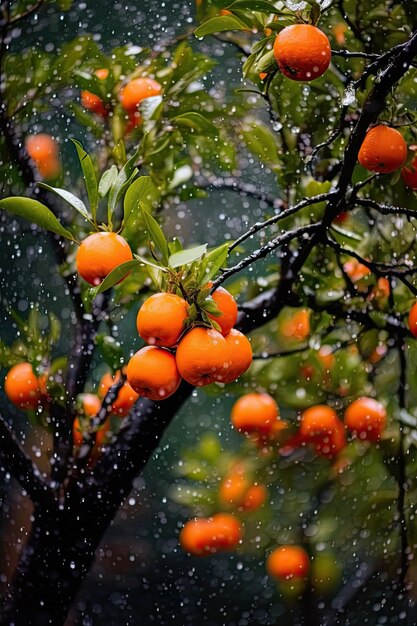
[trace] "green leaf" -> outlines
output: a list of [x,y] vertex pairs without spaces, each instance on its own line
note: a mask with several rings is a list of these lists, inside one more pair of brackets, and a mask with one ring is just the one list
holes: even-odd
[[147,212],[151,212],[155,201],[158,196],[158,191],[150,176],[142,176],[136,180],[129,186],[124,199],[124,221],[126,224],[130,217],[136,217],[141,205]]
[[110,169],[106,170],[101,177],[98,187],[98,193],[101,198],[105,197],[114,183],[118,175],[118,171],[116,165],[112,165]]
[[130,261],[123,263],[110,272],[99,286],[95,288],[95,293],[94,297],[99,294],[111,288],[126,277],[131,271],[140,265],[140,261],[135,259]]
[[362,241],[362,237],[353,232],[349,230],[349,231],[341,227],[336,224],[332,223],[331,227],[331,231],[332,230],[345,237],[356,241]]
[[149,121],[149,120],[157,118],[162,109],[161,105],[163,100],[161,96],[151,96],[142,100],[139,106],[139,110],[144,121]]
[[23,218],[49,231],[75,242],[74,236],[68,230],[64,228],[52,212],[43,204],[36,200],[24,197],[17,196],[0,200],[0,209],[4,209],[10,213]]
[[88,196],[93,220],[96,221],[96,215],[99,199],[97,179],[95,170],[91,158],[83,148],[81,143],[74,139],[72,139],[77,151],[78,156],[81,166]]
[[53,187],[45,183],[38,183],[39,186],[57,195],[63,199],[82,215],[85,219],[91,222],[91,216],[82,200],[70,192],[66,190],[59,188]]
[[244,10],[255,11],[263,13],[282,15],[288,15],[282,11],[278,9],[269,2],[265,0],[236,0],[232,4],[228,6],[228,10]]
[[208,120],[200,114],[195,112],[188,112],[175,117],[171,120],[180,128],[185,128],[197,133],[203,134],[216,135],[218,134],[217,128]]
[[164,264],[168,266],[169,260],[169,249],[167,241],[163,232],[157,221],[149,214],[142,202],[140,202],[140,207],[142,211],[145,223],[146,228],[148,232],[149,238],[151,239],[162,255]]
[[197,28],[194,32],[194,35],[198,38],[202,38],[208,35],[225,31],[244,30],[248,30],[248,25],[244,22],[236,17],[232,16],[221,16],[210,19]]
[[254,121],[251,121],[246,123],[243,129],[243,135],[249,150],[263,162],[271,165],[275,167],[279,166],[279,155],[276,140],[274,134],[264,125]]
[[109,215],[111,216],[114,211],[119,200],[126,188],[126,184],[136,175],[137,171],[135,165],[139,157],[140,149],[138,148],[134,155],[128,160],[120,171],[111,189],[108,204]]
[[225,243],[220,246],[214,249],[206,256],[204,266],[204,270],[200,278],[199,284],[204,284],[214,277],[221,268],[225,266],[227,260],[230,243]]
[[202,309],[211,315],[213,315],[216,317],[220,317],[222,314],[212,297],[208,296],[200,305]]
[[172,268],[177,268],[191,263],[202,257],[206,253],[207,247],[207,243],[202,245],[198,246],[175,253],[169,257],[169,266]]
[[51,346],[57,343],[60,337],[61,333],[61,325],[60,321],[56,315],[52,312],[49,313],[49,332],[48,339]]
[[168,271],[165,267],[154,262],[151,262],[144,258],[139,255],[136,254],[135,257],[137,259],[141,262],[140,263],[151,268],[153,268],[161,272],[166,272]]

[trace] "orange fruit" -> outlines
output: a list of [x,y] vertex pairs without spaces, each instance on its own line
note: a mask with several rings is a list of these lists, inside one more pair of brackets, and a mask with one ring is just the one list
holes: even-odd
[[230,366],[229,348],[223,335],[216,330],[203,327],[194,327],[180,340],[176,353],[176,359],[179,372],[184,379],[191,384],[197,386],[204,386],[216,382],[224,382]]
[[[220,286],[211,295],[212,299],[214,300],[221,315],[217,317],[209,314],[208,317],[216,321],[220,327],[223,335],[228,334],[235,324],[237,320],[238,310],[236,302],[233,296],[224,288]],[[211,288],[212,284],[212,280],[204,287]]]
[[258,393],[254,392],[243,395],[239,398],[232,407],[231,416],[231,420],[234,427],[241,432],[248,433],[260,433],[264,435],[269,435],[272,431],[276,422],[279,421],[279,409],[277,404],[273,398],[267,393]]
[[40,405],[42,396],[39,380],[35,374],[30,363],[25,362],[17,364],[11,367],[6,376],[4,384],[4,390],[7,397],[17,408],[25,410],[34,410]]
[[253,356],[251,344],[245,335],[236,329],[232,329],[224,338],[226,342],[227,354],[229,361],[229,367],[223,378],[223,382],[227,383],[235,380],[249,368],[252,362]]
[[177,344],[179,339],[185,328],[184,324],[188,316],[188,304],[183,298],[171,293],[158,293],[151,296],[144,302],[139,310],[136,321],[138,333],[146,343],[153,345],[168,347],[172,347]]
[[277,548],[269,555],[266,564],[266,568],[269,575],[274,578],[285,580],[291,579],[295,577],[303,578],[307,576],[310,568],[310,561],[307,553],[302,547],[295,545],[286,545]]
[[333,34],[335,38],[338,45],[340,46],[344,46],[346,42],[345,34],[348,29],[348,27],[345,23],[339,22],[332,27]]
[[220,513],[208,518],[196,518],[187,522],[180,531],[180,544],[185,551],[197,556],[203,556],[215,553],[221,550],[231,550],[238,544],[241,538],[241,528],[237,519],[231,515],[226,513]]
[[403,180],[405,185],[413,190],[417,190],[417,152],[416,154],[417,146],[413,145],[408,147],[413,153],[414,155],[410,163],[402,168],[401,173]]
[[127,366],[127,378],[130,385],[140,396],[148,398],[155,401],[160,401],[166,399],[176,391],[181,381],[181,377],[177,367],[175,356],[168,350],[154,346],[148,346],[141,349],[132,356]]
[[136,109],[142,100],[154,96],[160,95],[161,91],[161,85],[156,81],[148,77],[140,77],[130,81],[120,90],[119,98],[123,108],[128,112]]
[[[103,117],[107,117],[108,111],[105,106],[102,99],[97,95],[87,90],[81,90],[81,103],[83,107],[92,112]],[[109,70],[106,68],[95,70],[94,75],[101,80],[105,80],[109,74]]]
[[379,440],[387,422],[387,413],[385,408],[381,403],[374,399],[369,397],[360,397],[349,405],[345,411],[344,420],[345,424],[355,437],[365,440],[375,442]]
[[[112,404],[111,409],[112,414],[124,417],[129,414],[132,407],[135,403],[139,396],[132,388],[126,380],[119,390],[117,398]],[[114,377],[109,373],[104,374],[99,384],[98,394],[102,398],[104,398],[111,386],[119,381],[121,375],[119,371],[117,371]]]
[[268,494],[268,490],[264,485],[260,484],[254,484],[248,488],[239,508],[246,512],[256,510],[260,508],[265,502],[267,498]]
[[[228,334],[234,326],[237,320],[238,310],[236,302],[234,298],[227,290],[222,287],[218,287],[211,296],[221,313],[221,315],[217,317],[213,315],[208,314],[208,317],[214,320],[219,325],[224,336]],[[211,287],[212,283],[210,282],[206,287]]]
[[288,319],[284,320],[281,324],[281,334],[285,337],[300,341],[307,338],[310,333],[310,316],[309,311],[305,309],[297,311]]
[[300,423],[299,434],[302,441],[313,444],[317,454],[331,458],[338,453],[345,447],[346,443],[344,428],[335,411],[331,408],[325,405],[317,405],[308,408],[302,414]]
[[288,26],[278,33],[274,43],[274,55],[280,71],[287,77],[293,80],[300,81],[311,81],[319,77],[326,71],[329,66],[331,58],[331,49],[329,41],[327,37],[321,30],[314,26],[306,24],[297,24]]
[[403,137],[399,131],[393,128],[383,125],[379,125],[370,129],[367,133],[358,154],[358,162],[365,168],[370,171],[378,173],[391,173],[403,166],[407,157],[407,146]]
[[132,260],[133,256],[128,243],[119,235],[113,232],[97,232],[88,236],[81,244],[78,250],[76,258],[76,263],[78,272],[82,278],[90,284],[95,286],[99,285],[102,281],[110,272],[123,263]]
[[220,483],[218,494],[218,498],[221,504],[227,506],[237,506],[241,504],[250,485],[245,475],[244,467],[241,463],[237,463],[226,475]]
[[409,313],[408,320],[409,327],[410,331],[414,337],[417,337],[417,302],[412,305],[412,306]]
[[35,164],[39,172],[43,178],[54,178],[60,173],[61,167],[58,155],[58,146],[54,139],[49,134],[41,133],[40,134],[27,136],[25,140],[25,147],[28,154]]

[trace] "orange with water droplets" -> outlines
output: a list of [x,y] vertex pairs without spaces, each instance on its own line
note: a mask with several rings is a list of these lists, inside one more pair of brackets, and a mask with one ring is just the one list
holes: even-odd
[[225,374],[222,382],[228,383],[233,381],[240,377],[251,365],[253,358],[252,347],[247,337],[242,333],[236,329],[233,328],[224,338],[226,342],[227,357],[229,362],[229,368]]
[[[82,90],[80,95],[81,97],[81,103],[84,108],[102,117],[107,117],[108,111],[102,99],[97,95],[90,91],[86,90]],[[109,70],[106,68],[95,70],[94,75],[101,80],[105,80],[109,74]]]
[[41,404],[42,394],[38,378],[34,372],[30,363],[24,362],[12,366],[5,377],[4,390],[7,397],[17,408],[24,410],[34,410]]
[[303,411],[300,422],[299,434],[301,439],[304,443],[312,444],[317,454],[324,457],[331,458],[337,454],[345,447],[346,443],[344,428],[336,413],[332,408],[325,405],[315,405]]
[[281,324],[281,333],[284,337],[298,341],[301,341],[309,336],[310,332],[310,312],[306,309],[300,309],[302,310],[295,311],[293,315],[288,319],[283,320]]
[[409,313],[408,320],[409,327],[410,331],[414,337],[417,337],[417,302],[412,305],[412,306]]
[[395,171],[404,165],[407,157],[407,145],[401,133],[397,130],[391,127],[382,124],[373,127],[367,133],[358,153],[358,160],[361,165],[368,170],[377,173],[382,173],[387,174]]
[[314,26],[306,24],[295,24],[286,27],[278,33],[274,43],[274,55],[277,63],[280,70],[286,77],[296,81],[312,81],[319,77],[326,71],[329,66],[331,58],[331,49],[329,41],[327,37],[321,30]]
[[161,401],[172,395],[180,385],[181,377],[177,367],[175,356],[167,349],[154,346],[148,346],[141,349],[133,355],[128,363],[126,372],[128,381],[132,388],[141,396],[156,401]]
[[[216,316],[208,314],[209,318],[214,320],[220,327],[221,331],[224,336],[229,333],[236,323],[238,315],[238,308],[234,297],[224,288],[220,286],[215,290],[211,296],[217,306],[218,309],[221,314],[220,316]],[[212,284],[211,282],[206,286],[210,288]]]
[[258,510],[264,504],[266,500],[268,495],[268,491],[265,485],[259,484],[255,484],[250,486],[246,492],[239,508],[241,511],[248,512]]
[[88,236],[81,244],[78,250],[76,258],[76,263],[78,272],[85,281],[94,286],[99,285],[106,276],[113,270],[120,265],[133,259],[132,252],[128,243],[119,235],[113,232],[97,232]]
[[146,343],[157,346],[172,347],[176,345],[185,328],[184,324],[188,316],[188,304],[183,298],[171,293],[158,293],[149,297],[144,302],[139,310],[136,321],[138,333]]
[[213,329],[202,327],[194,327],[180,340],[176,353],[176,359],[179,372],[184,379],[191,384],[197,386],[204,386],[216,382],[225,382],[226,376],[230,366],[230,357],[226,340],[221,333]]
[[259,433],[263,435],[269,435],[273,431],[274,425],[278,421],[279,415],[279,411],[278,406],[274,399],[268,393],[261,393],[253,392],[244,395],[239,398],[232,407],[231,416],[231,420],[234,427],[241,432],[248,434],[255,433]]
[[349,405],[346,410],[344,416],[344,420],[345,424],[355,437],[364,440],[368,440],[372,442],[378,442],[386,426],[387,420],[387,413],[383,404],[373,398],[367,397],[360,397]]

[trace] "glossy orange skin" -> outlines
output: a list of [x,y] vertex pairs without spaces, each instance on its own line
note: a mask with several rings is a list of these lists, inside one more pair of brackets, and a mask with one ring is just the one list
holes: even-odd
[[387,413],[385,407],[375,399],[367,397],[360,397],[349,405],[345,411],[344,420],[346,426],[354,435],[360,439],[375,442],[379,440],[386,426],[387,420]]
[[266,568],[269,575],[274,578],[285,580],[296,578],[303,578],[307,576],[310,568],[310,560],[306,552],[302,547],[295,545],[286,545],[275,549],[268,557],[266,564]]
[[253,359],[252,347],[249,341],[245,335],[236,329],[232,329],[224,338],[226,342],[227,354],[229,361],[229,367],[224,376],[223,382],[228,383],[238,379],[250,366]]
[[201,387],[216,382],[224,382],[230,366],[230,357],[226,341],[222,334],[215,330],[202,327],[195,327],[184,336],[179,343],[176,354],[176,358],[178,369],[182,377],[188,382],[193,385]]
[[108,113],[107,109],[104,105],[103,100],[97,95],[87,90],[82,90],[80,95],[81,99],[81,103],[84,108],[102,117],[107,117]]
[[33,371],[32,366],[28,363],[20,363],[11,367],[5,378],[4,386],[4,390],[7,397],[17,408],[24,410],[34,410],[40,405],[42,397],[41,389],[38,378]]
[[39,133],[41,134],[27,136],[25,140],[25,147],[28,154],[34,162],[38,170],[42,177],[47,179],[56,177],[60,172],[61,166],[58,154],[58,145],[50,135],[45,133]]
[[119,96],[120,101],[124,109],[129,112],[135,110],[142,100],[154,96],[160,95],[162,89],[160,84],[152,78],[146,77],[140,77],[130,81],[126,86],[121,89]]
[[361,165],[368,170],[374,172],[387,174],[395,171],[404,165],[407,157],[407,146],[403,137],[399,131],[393,128],[383,125],[379,125],[370,129],[367,133],[358,154],[358,160]]
[[278,420],[279,416],[279,411],[278,406],[274,399],[267,393],[257,393],[253,392],[244,395],[239,398],[232,407],[231,416],[231,420],[234,427],[238,430],[247,434],[254,433],[260,433],[264,435],[268,435],[273,431],[274,425]]
[[220,513],[208,518],[196,518],[187,522],[183,527],[180,533],[180,543],[182,548],[186,551],[196,556],[204,556],[221,551],[231,550],[236,547],[240,540],[242,534],[240,525],[237,519],[231,515],[226,513]]
[[156,401],[161,401],[167,398],[176,391],[181,381],[181,377],[176,364],[175,356],[168,350],[154,346],[147,346],[134,354],[128,363],[126,372],[128,381],[132,388],[141,396]]
[[[209,314],[208,317],[216,322],[220,326],[223,337],[229,333],[236,323],[238,314],[238,308],[235,299],[227,290],[222,287],[219,287],[213,292],[212,297],[222,315],[218,317]],[[208,283],[208,287],[211,287],[212,283]]]
[[[120,417],[124,417],[128,415],[132,407],[140,396],[135,392],[127,381],[125,381],[119,390],[117,398],[112,404],[111,409],[111,413]],[[100,397],[104,398],[111,386],[120,380],[120,372],[117,372],[113,378],[110,373],[105,373],[100,382],[98,392]]]
[[408,319],[409,328],[411,333],[414,337],[417,337],[417,302],[415,303],[414,303],[410,310],[409,314]]
[[151,296],[144,302],[139,310],[136,321],[138,333],[147,344],[163,347],[172,347],[176,345],[185,328],[184,323],[188,316],[188,306],[186,301],[182,298],[174,294],[168,293],[158,293]]
[[76,263],[78,272],[85,281],[94,286],[99,285],[102,281],[110,272],[123,263],[133,259],[133,255],[128,243],[119,235],[113,232],[97,232],[88,236],[81,244],[78,250],[76,258]]
[[305,24],[297,24],[288,26],[278,33],[274,43],[274,55],[280,70],[286,77],[296,81],[312,81],[319,77],[328,69],[331,58],[331,50],[330,43],[327,37],[321,30],[314,26]]

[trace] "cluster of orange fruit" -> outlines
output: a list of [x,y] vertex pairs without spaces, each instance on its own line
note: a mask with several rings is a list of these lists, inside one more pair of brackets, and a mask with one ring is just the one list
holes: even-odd
[[[317,455],[331,459],[339,453],[346,445],[345,427],[349,430],[353,437],[372,442],[378,442],[387,424],[387,413],[385,407],[375,399],[368,397],[361,397],[354,401],[346,408],[343,423],[339,418],[335,410],[326,405],[316,405],[308,408],[302,412],[297,434],[286,440],[282,450],[287,451],[299,446],[311,445]],[[257,443],[263,445],[267,442],[280,441],[280,436],[288,427],[288,423],[280,418],[278,405],[269,394],[253,392],[245,395],[238,399],[231,410],[231,420],[234,427],[241,432],[249,436]]]
[[227,383],[235,380],[248,369],[252,361],[252,351],[250,343],[245,335],[233,328],[237,319],[237,306],[233,296],[225,289],[220,287],[211,295],[219,310],[219,316],[208,315],[217,323],[220,331],[204,326],[194,326],[186,331],[186,323],[189,316],[189,305],[185,299],[173,293],[157,293],[148,298],[139,310],[137,318],[137,327],[140,337],[149,345],[141,349],[132,356],[127,367],[127,377],[130,384],[141,396],[156,400],[163,400],[174,393],[183,379],[193,385],[200,387],[216,382]]
[[[138,110],[139,104],[147,98],[160,95],[162,88],[158,82],[149,77],[139,77],[129,81],[125,86],[120,89],[118,96],[121,105],[128,117],[128,123],[126,129],[127,134],[136,127],[141,124],[141,117]],[[90,91],[84,89],[81,93],[81,103],[84,108],[99,116],[106,118],[109,114],[111,110],[110,103],[104,103],[101,97]],[[94,74],[100,80],[106,80],[109,75],[109,71],[106,67],[95,71]]]

